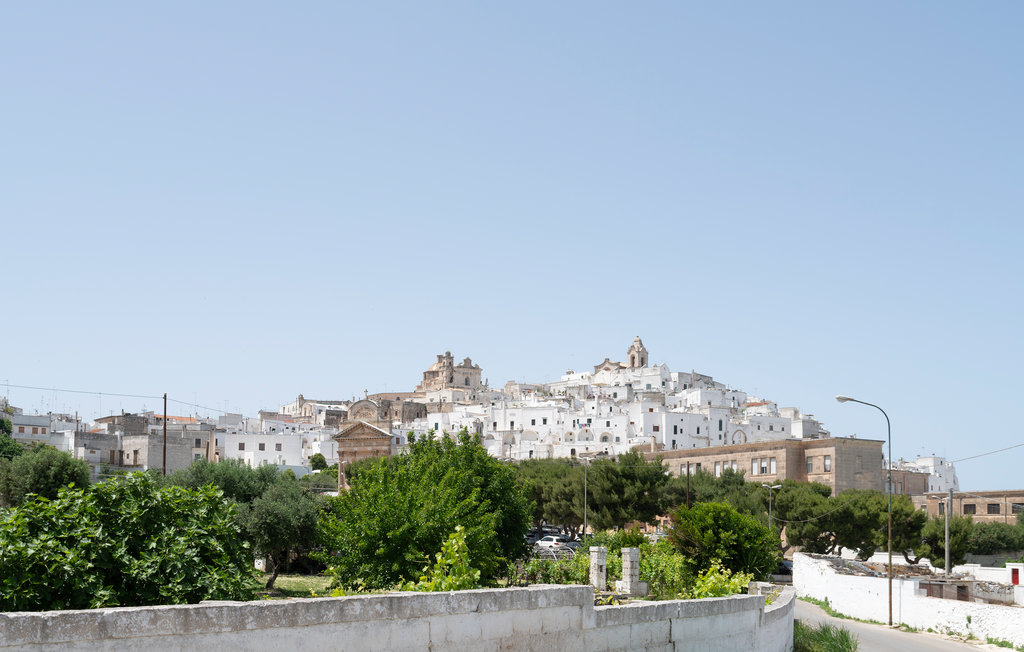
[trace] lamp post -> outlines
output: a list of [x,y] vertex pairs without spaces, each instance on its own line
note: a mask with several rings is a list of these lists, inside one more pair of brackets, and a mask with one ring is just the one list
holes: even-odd
[[762,484],[762,487],[769,489],[769,528],[772,529],[772,491],[779,489],[783,486],[781,484],[775,485]]
[[893,575],[892,552],[892,473],[891,424],[887,413],[877,405],[842,395],[836,395],[836,400],[841,403],[854,402],[866,405],[878,409],[886,419],[887,427],[888,455],[888,478],[887,483],[888,505],[888,591],[889,611],[888,624],[891,628],[893,623],[892,616],[892,589]]

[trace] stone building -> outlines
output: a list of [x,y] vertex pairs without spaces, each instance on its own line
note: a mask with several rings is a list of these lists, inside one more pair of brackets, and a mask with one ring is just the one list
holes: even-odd
[[342,467],[362,459],[374,457],[386,457],[391,455],[398,437],[393,437],[389,431],[370,423],[359,420],[354,420],[342,425],[340,432],[332,437],[337,445],[337,458]]
[[[644,453],[649,458],[662,457],[673,475],[683,475],[701,470],[718,476],[725,468],[744,472],[746,481],[774,484],[786,479],[817,482],[830,486],[834,495],[849,489],[870,489],[885,491],[886,474],[882,454],[883,441],[854,438],[827,438],[823,439],[790,439],[704,448],[687,449]],[[926,474],[917,474],[923,477],[915,482],[926,482]],[[904,479],[903,489],[909,488],[910,483]],[[897,486],[894,481],[894,493],[900,493]]]
[[[953,498],[952,514],[956,516],[970,515],[975,522],[1001,522],[1013,525],[1024,511],[1024,489],[1018,490],[963,492],[955,492]],[[947,493],[929,493],[914,499],[914,503],[921,509],[925,509],[929,517],[945,515],[945,501],[948,497]]]
[[462,362],[456,365],[450,351],[446,351],[443,355],[437,355],[437,361],[428,368],[423,374],[423,380],[416,388],[416,393],[423,393],[451,388],[458,388],[472,390],[478,390],[484,387],[481,381],[482,371],[479,365],[474,365],[469,357],[465,358]]

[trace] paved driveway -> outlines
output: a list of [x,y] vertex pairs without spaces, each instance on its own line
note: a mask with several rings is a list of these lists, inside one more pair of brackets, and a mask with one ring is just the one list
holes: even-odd
[[937,634],[925,632],[912,633],[891,629],[884,625],[874,625],[851,620],[834,618],[826,613],[819,607],[801,600],[796,600],[795,618],[807,624],[815,624],[822,622],[846,628],[858,638],[859,644],[858,652],[915,652],[919,651],[950,652],[962,652],[966,650],[996,650],[1001,648],[985,644],[972,644],[946,639]]

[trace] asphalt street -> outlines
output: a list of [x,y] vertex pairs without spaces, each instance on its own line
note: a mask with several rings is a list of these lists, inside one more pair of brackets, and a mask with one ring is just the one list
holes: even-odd
[[827,614],[819,607],[801,600],[796,600],[795,618],[809,625],[824,622],[831,625],[844,627],[856,636],[859,642],[858,652],[915,652],[919,651],[938,652],[962,652],[966,650],[996,650],[1001,648],[986,644],[975,644],[956,641],[945,638],[937,634],[922,632],[911,633],[889,628],[884,625],[875,625],[851,620],[835,618]]

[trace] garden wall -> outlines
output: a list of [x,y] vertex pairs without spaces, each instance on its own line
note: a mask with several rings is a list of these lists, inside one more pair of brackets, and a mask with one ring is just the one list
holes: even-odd
[[[953,600],[926,596],[916,580],[893,578],[893,621],[921,629],[931,628],[941,632],[950,631],[966,635],[970,633],[982,640],[988,637],[1010,641],[1016,645],[1024,645],[1024,608]],[[841,574],[826,560],[797,552],[794,556],[793,578],[797,595],[829,601],[832,608],[845,615],[882,622],[888,622],[888,578]]]
[[594,590],[586,586],[539,586],[535,587],[441,593],[411,593],[248,602],[211,602],[189,605],[0,614],[0,649],[53,650],[94,650],[131,648],[135,650],[234,649],[254,650],[321,649],[377,650],[525,650],[547,648],[560,650],[726,650],[749,649],[786,652],[792,649],[793,591],[788,588],[767,608],[763,596],[747,595],[688,601],[643,602],[617,606],[593,606]]

